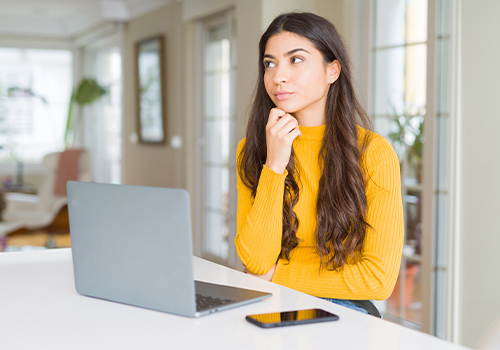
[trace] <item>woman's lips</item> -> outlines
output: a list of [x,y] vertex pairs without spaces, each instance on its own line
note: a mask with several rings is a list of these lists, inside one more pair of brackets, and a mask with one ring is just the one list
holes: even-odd
[[288,98],[292,95],[293,95],[293,92],[278,92],[280,93],[275,93],[275,96],[277,100],[284,100]]

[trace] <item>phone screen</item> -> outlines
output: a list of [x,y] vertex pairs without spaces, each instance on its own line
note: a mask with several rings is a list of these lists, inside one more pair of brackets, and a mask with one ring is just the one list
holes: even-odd
[[307,309],[305,310],[301,310],[281,312],[262,314],[250,315],[246,317],[246,320],[258,326],[265,328],[311,323],[331,321],[335,321],[340,318],[336,315],[320,309]]

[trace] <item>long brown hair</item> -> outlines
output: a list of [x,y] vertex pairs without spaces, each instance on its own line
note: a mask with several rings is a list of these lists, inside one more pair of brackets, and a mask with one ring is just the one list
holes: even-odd
[[[255,197],[262,168],[267,156],[266,137],[265,129],[270,111],[275,106],[265,90],[263,58],[267,42],[271,36],[283,32],[295,33],[307,39],[321,52],[325,65],[337,59],[341,67],[341,72],[338,78],[329,88],[325,109],[326,129],[319,155],[318,161],[322,169],[317,200],[316,250],[321,259],[321,265],[329,269],[341,270],[350,257],[356,258],[356,252],[360,252],[364,239],[366,230],[369,225],[366,221],[367,202],[365,193],[366,181],[362,158],[370,140],[370,132],[365,132],[361,139],[358,138],[358,124],[371,131],[371,126],[369,116],[357,100],[351,76],[350,63],[348,55],[341,38],[333,24],[320,16],[310,13],[286,13],[275,18],[262,36],[259,43],[259,75],[252,107],[247,126],[245,146],[239,157],[239,174],[242,181],[252,192],[252,196]],[[283,197],[283,225],[282,246],[280,257],[289,260],[291,252],[300,242],[296,235],[299,225],[299,221],[293,209],[299,199],[299,188],[297,184],[300,178],[295,165],[295,157],[292,147],[292,154],[286,168],[288,172],[285,182],[285,189]]]

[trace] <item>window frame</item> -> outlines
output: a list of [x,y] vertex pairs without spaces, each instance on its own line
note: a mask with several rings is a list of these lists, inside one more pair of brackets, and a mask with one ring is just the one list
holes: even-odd
[[195,24],[195,51],[196,63],[195,76],[200,77],[196,86],[196,101],[204,101],[205,71],[205,52],[207,40],[206,35],[208,28],[222,24],[226,24],[230,39],[230,77],[232,94],[230,104],[230,142],[229,165],[229,215],[230,219],[228,240],[229,244],[227,260],[210,253],[205,250],[206,239],[204,230],[205,222],[205,201],[206,195],[205,176],[205,147],[207,143],[204,136],[204,126],[205,122],[204,111],[205,103],[197,104],[195,112],[195,121],[194,125],[195,133],[195,191],[193,207],[194,217],[198,219],[193,221],[194,226],[195,252],[201,257],[220,264],[234,268],[237,264],[237,253],[233,243],[236,235],[236,210],[237,204],[236,181],[236,117],[235,98],[237,62],[236,55],[236,29],[234,9],[229,9],[199,20]]
[[[422,319],[421,330],[427,333],[436,335],[436,269],[442,268],[436,265],[437,225],[437,206],[436,195],[439,191],[437,187],[437,161],[446,161],[448,168],[447,176],[448,186],[448,208],[444,214],[447,227],[445,234],[446,241],[447,271],[446,290],[443,292],[447,302],[445,314],[441,320],[443,332],[439,336],[449,341],[458,342],[458,331],[460,289],[459,273],[460,265],[460,222],[458,213],[460,209],[460,175],[457,171],[460,167],[460,128],[459,90],[460,80],[459,37],[461,0],[428,0],[427,37],[427,68],[426,101],[424,157],[422,191],[422,304]],[[438,159],[437,110],[438,98],[438,39],[438,29],[442,20],[439,16],[443,13],[442,1],[448,1],[450,5],[450,81],[445,82],[449,87],[449,122],[447,146],[448,150],[447,159]],[[353,38],[360,41],[359,56],[367,55],[368,78],[363,81],[367,92],[367,106],[372,106],[374,97],[373,64],[374,59],[372,47],[374,39],[370,32],[374,25],[374,16],[375,0],[362,0],[365,4],[353,16],[353,23],[360,25],[364,22],[369,24],[363,29],[364,37],[370,38],[363,43],[362,38]]]

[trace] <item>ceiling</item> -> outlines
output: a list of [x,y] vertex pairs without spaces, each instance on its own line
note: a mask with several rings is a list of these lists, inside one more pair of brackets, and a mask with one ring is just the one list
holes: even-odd
[[125,21],[156,9],[178,0],[50,0],[0,0],[0,35],[11,35],[36,36],[58,38],[68,38],[79,34],[101,23],[112,21]]

